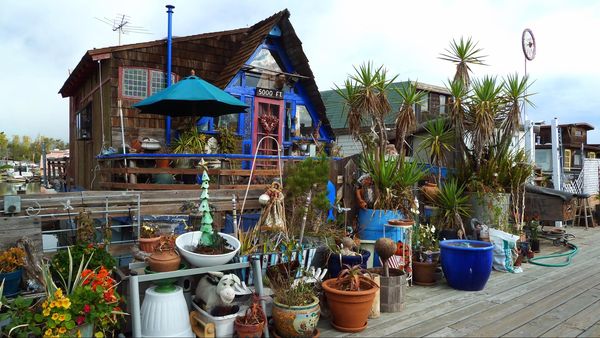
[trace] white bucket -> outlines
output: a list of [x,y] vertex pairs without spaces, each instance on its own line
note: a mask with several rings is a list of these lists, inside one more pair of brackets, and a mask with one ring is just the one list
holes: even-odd
[[194,337],[189,320],[189,312],[183,292],[182,287],[176,286],[173,292],[160,293],[155,291],[156,285],[147,289],[145,293],[145,297],[141,309],[141,326],[142,336],[147,337]]

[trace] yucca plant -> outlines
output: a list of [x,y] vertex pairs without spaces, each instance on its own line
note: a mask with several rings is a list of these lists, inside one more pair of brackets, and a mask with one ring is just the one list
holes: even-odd
[[440,226],[444,228],[461,230],[465,234],[466,234],[462,220],[462,217],[468,217],[471,211],[470,208],[469,197],[465,192],[465,188],[463,185],[459,185],[455,179],[450,179],[443,184],[440,188],[439,194],[436,197],[435,204],[439,209],[439,218]]
[[420,104],[427,98],[427,93],[423,91],[417,90],[417,83],[415,82],[414,84],[409,81],[408,83],[404,83],[398,87],[393,88],[396,93],[402,98],[402,103],[400,106],[395,123],[396,131],[396,146],[399,150],[400,156],[404,156],[405,136],[412,134],[416,129],[417,119],[413,107],[418,104]]
[[[362,63],[358,68],[354,66],[355,74],[349,75],[342,86],[335,85],[335,90],[342,98],[348,111],[348,128],[352,135],[357,141],[361,141],[361,129],[365,119],[370,118],[376,135],[378,139],[379,154],[384,155],[387,142],[387,137],[385,125],[385,116],[390,113],[391,109],[390,103],[387,96],[387,91],[397,76],[388,77],[387,71],[383,66],[375,67],[372,62]],[[360,143],[363,145],[363,150],[365,150],[365,144]]]
[[446,53],[441,53],[439,58],[456,64],[456,72],[453,81],[461,81],[465,87],[468,88],[470,83],[470,74],[471,70],[470,65],[476,64],[479,65],[485,65],[485,60],[486,56],[481,54],[483,50],[477,47],[478,43],[471,40],[471,37],[465,38],[461,37],[459,41],[453,40],[450,45],[446,50]]
[[438,185],[441,181],[441,166],[445,164],[448,153],[454,150],[453,141],[454,143],[455,136],[450,124],[443,118],[440,118],[428,121],[424,128],[428,135],[420,137],[422,141],[419,146],[419,150],[427,152],[428,160],[431,165],[437,166],[438,171],[436,177]]

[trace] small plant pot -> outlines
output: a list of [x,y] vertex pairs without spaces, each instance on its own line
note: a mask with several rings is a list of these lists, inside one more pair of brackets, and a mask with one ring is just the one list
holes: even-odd
[[421,190],[425,196],[426,197],[431,201],[435,201],[436,198],[439,193],[439,189],[437,185],[438,184],[427,182],[421,188]]
[[402,270],[390,268],[389,271],[389,277],[384,277],[384,268],[372,268],[367,271],[380,275],[380,308],[381,312],[401,312],[404,308],[406,289],[406,278],[405,274]]
[[158,246],[160,242],[160,237],[155,237],[151,238],[139,238],[138,243],[139,241],[139,249],[143,251],[152,254]]
[[412,262],[413,274],[413,283],[417,285],[424,286],[431,286],[436,284],[437,280],[436,278],[437,276],[436,272],[437,264],[432,262],[421,262],[416,261]]
[[156,167],[159,168],[169,168],[170,166],[170,160],[166,159],[157,159],[156,162]]
[[148,264],[153,272],[165,272],[178,270],[181,262],[181,257],[174,251],[165,251],[161,252],[154,252],[148,259]]
[[0,284],[3,279],[4,281],[4,287],[3,292],[1,296],[9,297],[17,295],[19,293],[22,276],[23,269],[20,268],[14,271],[6,273],[0,273]]
[[234,328],[236,333],[239,338],[258,338],[262,337],[264,326],[265,325],[264,321],[260,323],[256,324],[242,324],[236,320],[234,323]]

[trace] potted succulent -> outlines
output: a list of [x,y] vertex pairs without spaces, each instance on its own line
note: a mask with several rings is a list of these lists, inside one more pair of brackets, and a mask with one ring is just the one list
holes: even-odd
[[165,272],[178,270],[181,262],[181,257],[176,249],[175,242],[177,236],[173,234],[165,234],[160,236],[159,243],[152,254],[147,260],[150,267],[153,272]]
[[439,236],[440,239],[455,239],[464,237],[466,235],[464,225],[462,219],[469,216],[471,210],[468,196],[466,195],[464,186],[458,184],[457,180],[452,179],[447,181],[442,185],[434,203],[438,210],[437,214],[439,227],[440,227]]
[[235,317],[234,326],[235,331],[238,337],[243,338],[260,338],[263,333],[264,327],[267,321],[265,313],[260,303],[260,297],[256,294],[253,295],[252,303],[242,316]]
[[333,327],[340,331],[347,332],[358,332],[362,331],[366,328],[368,318],[376,293],[379,288],[369,272],[357,265],[351,267],[347,267],[341,272],[337,278],[333,278],[323,281],[321,285],[325,293],[332,317],[331,323]]
[[158,227],[156,224],[148,222],[143,222],[140,228],[140,237],[138,240],[140,249],[145,252],[150,254],[154,252],[156,248],[159,244],[160,238],[160,232]]
[[413,283],[417,285],[428,286],[436,284],[436,271],[439,261],[439,243],[436,237],[436,229],[434,225],[424,224],[417,227],[415,233],[416,241],[414,241],[414,252],[412,265],[413,269]]
[[24,250],[18,247],[12,247],[0,252],[0,282],[4,279],[4,288],[2,294],[4,296],[12,296],[17,294],[19,290],[23,272],[22,268],[25,264],[25,254]]

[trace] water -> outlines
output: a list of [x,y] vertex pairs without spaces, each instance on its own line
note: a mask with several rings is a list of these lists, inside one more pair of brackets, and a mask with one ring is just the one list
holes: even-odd
[[34,194],[40,192],[41,182],[19,183],[0,182],[0,195],[16,195],[20,187],[23,186],[26,191],[26,194]]
[[489,245],[477,243],[469,242],[460,241],[462,242],[456,242],[448,243],[449,246],[461,247],[468,248],[481,248],[488,247]]

